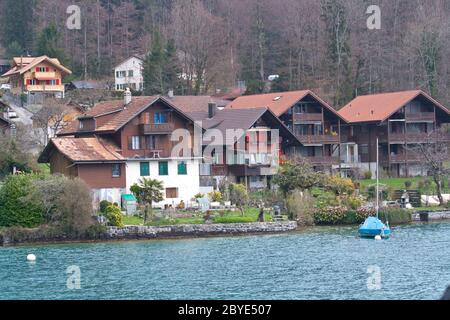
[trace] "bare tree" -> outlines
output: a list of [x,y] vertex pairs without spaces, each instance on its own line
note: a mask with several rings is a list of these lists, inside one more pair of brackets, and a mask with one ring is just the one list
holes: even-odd
[[57,132],[63,129],[68,123],[67,118],[69,113],[73,110],[63,99],[47,98],[44,101],[43,107],[33,115],[33,126],[39,130],[40,135],[41,139],[39,139],[42,146],[46,146],[51,138],[55,136]]
[[436,192],[441,206],[444,205],[444,200],[442,194],[442,188],[444,179],[450,172],[450,168],[447,163],[450,156],[450,149],[449,134],[446,128],[441,128],[429,134],[425,143],[418,144],[410,149],[418,154],[422,156],[424,168],[427,168],[436,186]]

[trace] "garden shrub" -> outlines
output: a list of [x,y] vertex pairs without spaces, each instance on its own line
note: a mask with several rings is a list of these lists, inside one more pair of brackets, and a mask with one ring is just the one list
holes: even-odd
[[364,179],[367,180],[371,180],[372,178],[372,172],[368,170],[369,171],[365,171],[364,174]]
[[338,202],[334,193],[318,188],[314,188],[311,190],[311,194],[316,200],[316,207],[319,208],[331,207],[338,206]]
[[327,178],[326,184],[326,188],[331,191],[335,193],[336,196],[347,195],[352,195],[355,191],[355,186],[352,180],[348,178],[343,178],[339,176],[331,176]]
[[382,221],[387,222],[392,225],[395,224],[401,224],[410,223],[412,220],[412,216],[410,211],[404,209],[396,208],[382,208],[379,213],[379,217]]
[[315,212],[314,204],[314,200],[308,192],[295,191],[287,197],[286,201],[286,205],[289,216],[289,218],[297,221],[300,226],[309,226],[314,224],[314,210]]
[[218,202],[222,201],[222,196],[221,192],[217,191],[213,191],[208,194],[209,199],[213,202]]
[[40,202],[35,199],[28,198],[28,196],[35,188],[33,182],[38,179],[42,178],[41,176],[32,174],[25,174],[21,175],[8,176],[0,190],[0,226],[7,227],[21,227],[32,228],[37,226],[44,222],[43,212],[44,212],[43,208]]
[[343,223],[347,210],[343,207],[328,207],[326,208],[320,208],[315,210],[314,215],[314,220],[316,224],[321,225],[334,225]]
[[101,201],[99,205],[99,209],[101,213],[106,213],[107,206],[108,207],[112,205],[112,203],[106,200],[102,200],[104,201]]
[[105,216],[108,220],[110,225],[112,226],[119,227],[123,227],[124,225],[122,220],[123,216],[121,210],[117,206],[111,205],[112,206],[108,206],[106,210]]
[[406,190],[409,190],[411,188],[412,184],[412,182],[408,180],[404,182],[404,183]]

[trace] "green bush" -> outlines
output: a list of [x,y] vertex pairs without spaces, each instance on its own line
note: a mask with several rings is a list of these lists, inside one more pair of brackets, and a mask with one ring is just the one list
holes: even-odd
[[222,196],[221,192],[217,191],[213,191],[208,194],[209,199],[213,202],[218,202],[222,201]]
[[28,195],[33,192],[34,186],[34,181],[42,178],[41,176],[32,174],[20,175],[8,176],[0,190],[0,226],[7,227],[21,227],[32,228],[37,226],[44,222],[43,209],[40,202],[29,198]]
[[111,205],[107,207],[106,211],[105,216],[108,220],[110,225],[113,226],[118,227],[122,227],[124,226],[123,221],[123,216],[121,210],[117,206]]
[[411,187],[412,185],[412,182],[408,180],[404,182],[405,187],[408,191]]
[[412,220],[412,216],[410,211],[404,209],[396,208],[382,208],[379,213],[379,217],[382,221],[387,222],[389,222],[389,224],[401,224],[410,223]]
[[104,200],[100,202],[99,207],[101,213],[106,213],[106,209],[110,206],[113,204],[112,203],[106,200]]
[[364,179],[367,180],[371,180],[372,178],[372,172],[368,170],[369,171],[365,171],[364,174]]
[[342,224],[346,215],[347,210],[343,207],[326,207],[328,208],[323,208],[317,209],[314,213],[314,220],[316,224],[321,225],[331,225]]
[[289,214],[289,218],[297,221],[300,226],[308,226],[314,224],[314,199],[310,196],[308,192],[295,191],[287,197],[286,202],[286,206]]

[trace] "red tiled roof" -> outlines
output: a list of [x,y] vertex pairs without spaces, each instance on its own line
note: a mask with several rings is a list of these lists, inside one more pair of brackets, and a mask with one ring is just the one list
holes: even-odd
[[406,91],[385,93],[360,96],[356,98],[339,110],[339,114],[349,122],[365,122],[384,121],[401,108],[419,96],[422,96],[434,103],[436,106],[449,113],[448,109],[423,91],[419,90],[412,90],[410,91]]
[[61,64],[58,59],[52,58],[48,58],[50,57],[44,55],[39,57],[33,57],[19,58],[17,57],[13,58],[13,68],[0,77],[6,77],[10,76],[14,74],[22,74],[29,70],[40,63],[45,61],[51,64],[58,69],[64,74],[70,74],[73,72],[68,69]]
[[102,162],[121,161],[126,160],[117,152],[120,148],[112,142],[98,137],[78,138],[72,137],[60,137],[52,139],[39,158],[39,162],[48,162],[52,148],[55,148],[73,162]]
[[240,97],[228,104],[226,108],[241,109],[259,108],[264,107],[268,108],[278,117],[285,113],[294,105],[309,95],[315,99],[327,109],[341,119],[341,117],[331,106],[310,90],[302,90],[300,91],[291,91],[285,92],[264,94],[245,96]]

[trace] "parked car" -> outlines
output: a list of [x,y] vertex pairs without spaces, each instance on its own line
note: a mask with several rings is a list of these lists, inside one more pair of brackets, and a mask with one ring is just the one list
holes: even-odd
[[10,91],[11,89],[11,85],[9,84],[1,84],[0,88],[1,90]]

